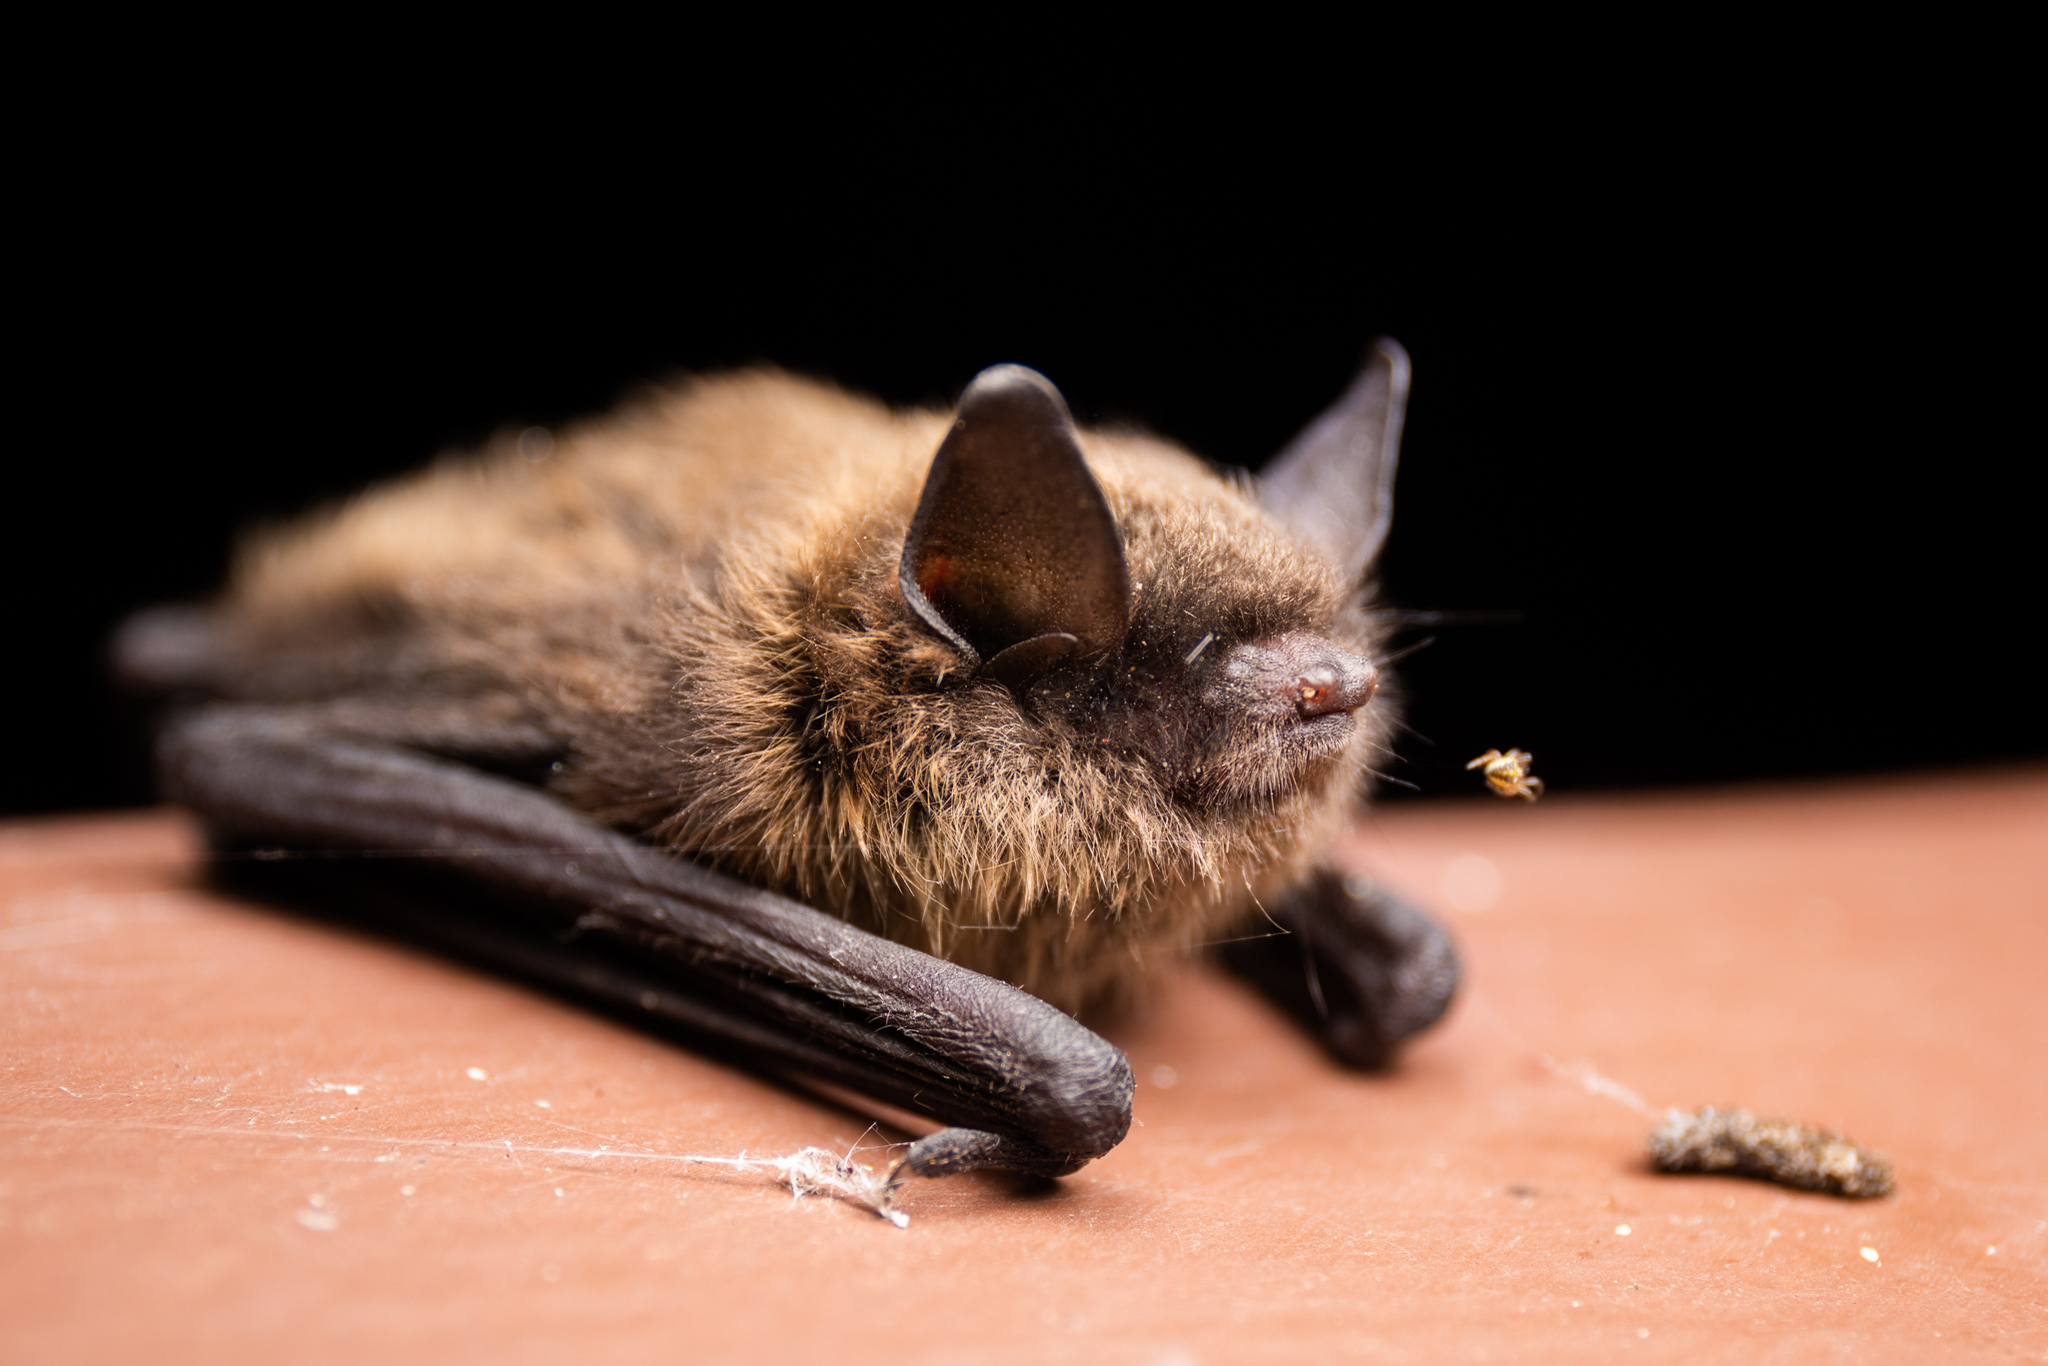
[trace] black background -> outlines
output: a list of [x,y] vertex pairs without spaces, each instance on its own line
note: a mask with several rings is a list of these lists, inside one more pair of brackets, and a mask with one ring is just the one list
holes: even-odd
[[1067,182],[1053,163],[1020,178],[811,150],[757,149],[740,162],[590,166],[554,149],[531,164],[387,173],[371,155],[251,157],[199,164],[158,145],[135,152],[51,218],[25,275],[8,557],[12,739],[3,808],[14,812],[132,804],[150,795],[137,728],[105,680],[101,642],[125,611],[210,590],[237,528],[304,508],[508,427],[557,424],[673,372],[768,360],[901,402],[947,402],[982,365],[1019,360],[1055,379],[1082,420],[1138,421],[1221,463],[1257,466],[1342,389],[1374,335],[1394,335],[1412,352],[1415,378],[1384,585],[1403,608],[1506,615],[1411,632],[1435,640],[1399,665],[1411,706],[1396,777],[1428,793],[1478,790],[1462,761],[1488,747],[1527,747],[1554,791],[1866,772],[1993,761],[2048,751],[2035,671],[2041,514],[2020,482],[2041,443],[2017,415],[2031,362],[2017,337],[2018,292],[1997,206],[1954,179],[1929,198],[1874,162],[1694,149],[1654,173],[1623,149],[1569,167],[1531,150],[1446,178],[1315,174],[1241,158],[1230,177],[1200,158]]

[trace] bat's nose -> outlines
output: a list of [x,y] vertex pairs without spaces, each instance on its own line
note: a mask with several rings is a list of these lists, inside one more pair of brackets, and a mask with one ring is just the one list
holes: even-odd
[[1224,683],[1247,711],[1279,719],[1290,713],[1304,720],[1355,711],[1368,703],[1378,687],[1377,672],[1370,660],[1320,636],[1304,633],[1291,633],[1234,647],[1224,670]]
[[1324,655],[1301,667],[1291,689],[1296,709],[1306,718],[1356,710],[1369,702],[1377,688],[1377,673],[1370,661],[1361,656],[1333,648]]

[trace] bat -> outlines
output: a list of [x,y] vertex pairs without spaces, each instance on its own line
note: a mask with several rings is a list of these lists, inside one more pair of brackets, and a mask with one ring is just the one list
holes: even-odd
[[691,379],[546,440],[499,441],[245,542],[219,599],[131,617],[113,642],[119,675],[162,702],[156,757],[165,793],[196,811],[227,868],[283,867],[382,907],[413,934],[698,1039],[763,1070],[818,1080],[939,1126],[907,1147],[889,1180],[993,1167],[1059,1177],[1108,1151],[1127,1133],[1135,1083],[1126,1057],[1076,1018],[1137,1000],[1156,965],[1211,943],[1350,1066],[1376,1067],[1444,1012],[1458,981],[1455,949],[1430,916],[1322,860],[1354,815],[1391,724],[1369,574],[1386,533],[1410,366],[1398,345],[1380,341],[1352,386],[1257,477],[1218,472],[1165,441],[1130,430],[1081,430],[1051,382],[1020,365],[981,372],[951,412],[901,411],[769,368]]

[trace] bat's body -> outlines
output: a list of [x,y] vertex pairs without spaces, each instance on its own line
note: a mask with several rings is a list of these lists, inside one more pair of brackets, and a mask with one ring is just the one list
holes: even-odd
[[1239,963],[1316,1023],[1341,1057],[1372,1064],[1442,1011],[1455,981],[1455,961],[1436,926],[1401,906],[1351,896],[1316,860],[1347,820],[1386,733],[1363,577],[1385,527],[1406,360],[1385,343],[1359,384],[1257,484],[1219,477],[1178,449],[1139,434],[1078,432],[1049,383],[1014,366],[978,378],[955,415],[899,412],[768,371],[699,381],[564,437],[538,462],[509,449],[426,471],[247,548],[219,605],[137,618],[117,646],[127,675],[180,699],[161,745],[167,783],[229,845],[430,853],[465,894],[446,934],[512,966],[664,1014],[775,1066],[807,1072],[954,1125],[912,1147],[907,1168],[929,1174],[981,1165],[1064,1172],[1115,1144],[1128,1122],[1130,1072],[1120,1053],[1066,1016],[1135,994],[1151,964],[1274,918],[1294,934],[1237,948]]

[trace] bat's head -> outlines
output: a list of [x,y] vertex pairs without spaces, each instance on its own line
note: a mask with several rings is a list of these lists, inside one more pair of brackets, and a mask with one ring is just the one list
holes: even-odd
[[1043,376],[1019,366],[995,366],[972,382],[933,461],[903,547],[896,580],[904,603],[944,656],[940,668],[957,687],[998,684],[1024,713],[1109,757],[1141,764],[1174,800],[1210,815],[1268,809],[1335,776],[1372,729],[1362,715],[1380,685],[1361,608],[1366,574],[1387,526],[1395,446],[1406,385],[1406,356],[1383,342],[1355,387],[1249,490],[1134,443],[1095,442],[1110,489],[1096,478],[1062,396]]
[[1354,386],[1256,479],[1219,474],[1173,446],[1141,434],[1077,430],[1057,389],[1033,370],[1002,365],[971,383],[921,478],[810,541],[794,613],[763,611],[760,628],[783,679],[780,704],[754,749],[788,771],[774,781],[729,786],[772,796],[777,808],[747,822],[777,865],[745,869],[894,936],[1016,982],[1069,1008],[1113,990],[1152,952],[1200,943],[1295,879],[1345,826],[1391,724],[1366,601],[1368,571],[1385,532],[1408,367],[1400,348],[1381,342]]

